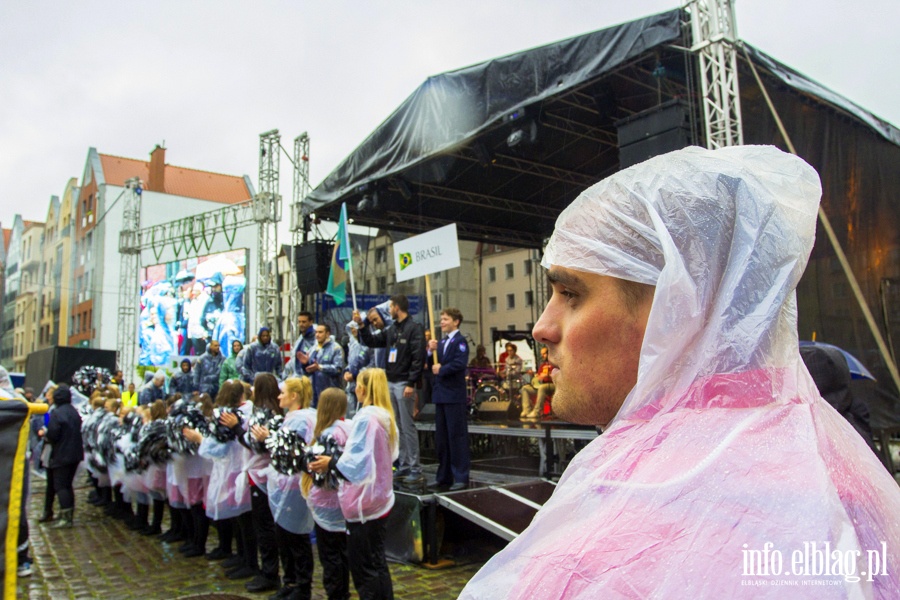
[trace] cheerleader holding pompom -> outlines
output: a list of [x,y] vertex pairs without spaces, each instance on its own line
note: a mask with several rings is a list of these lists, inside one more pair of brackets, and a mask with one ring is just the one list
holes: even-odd
[[[338,479],[333,472],[314,478],[305,472],[302,481],[302,488],[315,523],[316,543],[323,570],[323,585],[329,600],[344,600],[349,598],[349,567],[348,563],[346,526],[338,495]],[[350,423],[343,420],[347,408],[348,400],[345,392],[337,388],[326,388],[319,396],[315,429],[313,435],[317,445],[315,451],[337,457],[342,453],[350,432]]]
[[[209,424],[209,435],[205,438],[197,429],[185,428],[182,433],[188,441],[200,444],[197,454],[213,462],[206,490],[205,508],[207,517],[215,521],[228,521],[251,510],[250,490],[245,469],[248,457],[246,448],[239,443],[233,429],[224,423],[229,419],[223,415],[237,416],[243,425],[248,422],[252,404],[244,401],[244,390],[242,385],[235,381],[226,381],[218,391],[213,418]],[[246,557],[242,555],[232,562],[224,561],[223,566],[231,569],[225,573],[231,578],[256,575],[246,563]],[[222,527],[230,531],[228,524]]]
[[299,599],[310,599],[313,570],[313,560],[310,535],[313,525],[313,521],[300,490],[300,481],[302,460],[298,453],[312,437],[316,418],[316,411],[310,407],[312,396],[311,381],[306,377],[290,377],[284,381],[282,392],[278,397],[280,407],[285,411],[284,419],[277,431],[270,431],[268,427],[256,426],[250,431],[258,442],[264,441],[271,455],[271,465],[266,475],[269,506],[275,522],[275,537],[284,572],[283,586],[278,593],[278,598]]
[[391,576],[386,562],[384,540],[386,519],[394,503],[392,464],[398,457],[398,435],[384,369],[373,368],[362,371],[358,377],[356,394],[363,406],[354,417],[344,452],[340,457],[324,454],[308,464],[312,472],[324,474],[330,470],[341,478],[338,495],[342,512],[347,523],[347,546],[350,569],[355,588],[361,599],[393,599]]

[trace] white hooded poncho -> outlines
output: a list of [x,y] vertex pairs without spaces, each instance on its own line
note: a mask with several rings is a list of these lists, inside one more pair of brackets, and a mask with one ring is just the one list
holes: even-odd
[[[544,266],[553,265],[654,285],[655,293],[643,343],[636,384],[607,430],[573,459],[553,495],[524,532],[484,566],[460,597],[481,600],[496,598],[900,598],[900,489],[850,425],[821,398],[799,356],[795,292],[813,245],[821,188],[816,172],[802,160],[771,147],[734,147],[711,151],[693,147],[661,156],[622,171],[590,188],[560,215],[545,255]],[[827,576],[820,559],[830,552]]]

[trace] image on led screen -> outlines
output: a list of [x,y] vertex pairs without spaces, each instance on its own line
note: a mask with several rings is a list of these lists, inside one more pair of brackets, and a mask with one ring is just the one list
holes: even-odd
[[139,332],[140,353],[139,364],[159,366],[167,365],[178,356],[198,356],[203,354],[211,340],[219,340],[223,354],[228,356],[233,339],[244,341],[246,323],[245,302],[247,249],[240,249],[150,266],[142,269]]

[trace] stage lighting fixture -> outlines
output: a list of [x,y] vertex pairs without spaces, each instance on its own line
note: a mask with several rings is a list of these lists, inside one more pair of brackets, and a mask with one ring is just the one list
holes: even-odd
[[512,150],[524,148],[535,144],[537,140],[537,126],[535,122],[531,121],[523,126],[512,130],[507,139],[507,146]]

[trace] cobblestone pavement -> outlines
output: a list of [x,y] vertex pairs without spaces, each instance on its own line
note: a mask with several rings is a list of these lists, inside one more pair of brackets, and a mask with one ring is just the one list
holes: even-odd
[[[202,558],[185,559],[177,552],[176,545],[163,543],[128,530],[121,521],[104,516],[101,510],[86,503],[88,489],[76,489],[75,526],[67,530],[54,530],[36,522],[42,511],[45,483],[34,477],[29,505],[30,536],[35,567],[33,576],[19,579],[17,598],[171,599],[207,594],[221,594],[220,598],[265,598],[272,593],[252,594],[243,589],[245,581],[231,581],[224,578],[219,564]],[[460,564],[446,569],[430,570],[419,566],[390,563],[396,598],[437,600],[456,598],[468,580],[480,567],[480,563]],[[313,588],[313,599],[326,599],[321,583],[321,570],[317,559]],[[207,549],[213,549],[216,543],[215,528],[211,528]]]

